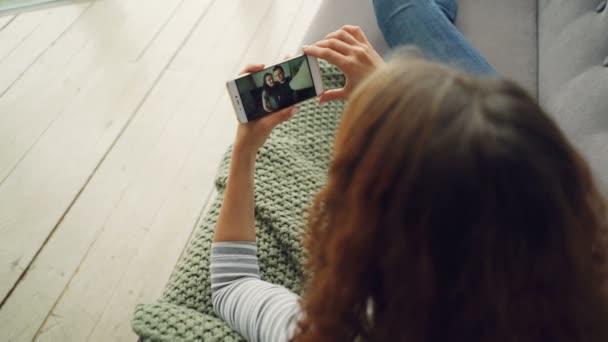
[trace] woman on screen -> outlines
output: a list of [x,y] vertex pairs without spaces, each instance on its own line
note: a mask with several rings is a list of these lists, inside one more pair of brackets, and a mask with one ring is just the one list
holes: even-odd
[[267,72],[264,76],[264,80],[262,96],[262,103],[263,107],[266,112],[272,112],[279,109],[279,100],[277,92],[278,90],[272,74]]

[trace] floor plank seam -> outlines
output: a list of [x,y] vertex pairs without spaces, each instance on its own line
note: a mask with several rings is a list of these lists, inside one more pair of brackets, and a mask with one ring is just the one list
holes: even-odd
[[[116,289],[120,284],[126,273],[128,272],[129,268],[126,266],[119,280],[113,290],[112,294],[106,302],[101,312],[98,316],[87,337],[86,341],[89,341],[91,337],[95,331],[99,323],[103,318],[116,292]],[[150,219],[151,222],[155,222],[163,208],[170,199],[169,195],[163,197],[164,198],[158,209]],[[129,265],[132,261],[134,259],[139,255],[135,253],[129,262]],[[176,178],[179,177],[179,172],[176,173]],[[150,222],[147,222],[146,225],[151,226]],[[92,246],[97,239],[90,245]],[[183,169],[183,165],[180,169]],[[121,201],[117,201],[118,204]],[[145,236],[143,240],[145,241]]]
[[[295,20],[290,26],[287,34],[281,43],[280,46],[284,47],[287,43],[287,41],[288,41],[292,31],[294,30],[295,22]],[[302,8],[306,5],[306,1],[303,1],[298,9],[298,12],[301,12]],[[290,54],[294,52],[285,52],[285,51],[282,53],[286,53]],[[281,53],[281,51],[279,51],[279,56]]]
[[89,177],[85,183],[85,186],[82,187],[71,202],[58,221],[51,230],[41,245],[33,256],[30,261],[24,269],[17,280],[0,303],[0,310],[11,295],[23,279],[27,274],[31,266],[35,261],[54,233],[60,225],[69,211],[81,194],[85,187],[93,176],[93,172]]
[[29,69],[33,65],[39,61],[39,60],[48,50],[51,47],[70,30],[71,30],[74,25],[92,6],[97,0],[92,0],[90,4],[85,8],[83,10],[74,20],[69,26],[60,33],[58,37],[51,42],[41,53],[37,55],[35,59],[19,74],[16,79],[11,82],[7,88],[3,90],[0,94],[1,99],[22,77]]
[[140,60],[145,54],[148,50],[151,45],[155,42],[157,38],[160,34],[165,28],[168,23],[172,20],[175,15],[177,11],[183,4],[183,3],[188,0],[182,0],[174,7],[170,14],[161,26],[155,33],[148,43],[146,45],[138,55],[135,60],[136,63],[140,61]]
[[[62,318],[62,316],[54,313],[53,312],[58,303],[60,302],[64,295],[71,281],[78,273],[80,269],[82,263],[88,256],[91,250],[97,239],[101,233],[101,231],[106,224],[109,219],[109,216],[107,216],[100,229],[92,240],[87,248],[74,272],[70,275],[70,279],[66,283],[66,285],[61,291],[53,303],[44,319],[41,323],[33,337],[32,341],[34,341],[41,335],[46,331],[50,330],[50,328],[59,324],[59,323],[54,324],[50,326],[45,329],[44,328],[50,317],[58,317]],[[110,212],[113,212],[123,198],[128,188],[128,185],[121,193],[118,200]],[[62,219],[57,225],[57,228],[61,223]]]
[[19,15],[20,14],[17,14],[15,15],[7,22],[1,27],[0,28],[0,32],[2,32],[2,30],[3,30],[15,20]]
[[20,164],[28,155],[30,151],[34,148],[46,133],[61,116],[64,112],[67,107],[72,103],[70,102],[75,100],[82,89],[79,88],[72,99],[69,101],[61,108],[57,111],[57,115],[52,119],[44,129],[38,136],[30,145],[19,158],[12,167],[0,181],[0,188],[3,184]]
[[[200,134],[197,137],[197,139],[201,137],[199,136],[204,133],[204,131],[212,117],[215,113],[221,102],[221,101],[225,100],[225,96],[221,96],[210,106],[212,109],[212,114],[207,117],[205,121],[201,124],[201,128],[199,130]],[[253,39],[248,42],[244,49],[239,58],[239,63],[242,63],[245,56],[246,56],[247,52],[251,47]],[[264,14],[260,22],[264,22],[267,18],[271,12],[272,6],[277,0],[271,0],[270,5]],[[258,32],[259,32],[261,25],[258,25],[253,35],[255,37]],[[188,154],[188,158],[192,152],[193,146]],[[234,69],[238,69],[238,65],[235,65]]]
[[[37,30],[39,26],[43,24],[43,23],[46,18],[45,18],[36,24],[25,36],[21,38],[21,41],[11,48],[11,50],[6,53],[6,55],[1,58],[0,59],[0,64],[4,62],[5,59],[9,58],[12,54],[20,45],[22,43],[26,40]],[[49,15],[47,11],[47,16]]]
[[179,255],[177,261],[181,260],[185,251],[197,229],[200,225],[201,221],[206,213],[209,209],[210,202],[212,199],[215,192],[215,185],[212,185],[211,189],[208,194],[200,211],[192,227],[186,242],[182,247]]

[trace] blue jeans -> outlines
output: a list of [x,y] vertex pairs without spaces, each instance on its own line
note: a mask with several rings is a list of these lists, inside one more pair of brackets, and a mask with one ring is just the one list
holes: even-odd
[[487,61],[467,40],[454,25],[458,9],[457,0],[373,0],[376,19],[386,41],[391,48],[403,45],[416,45],[427,58],[459,68],[471,73],[495,75],[496,71]]

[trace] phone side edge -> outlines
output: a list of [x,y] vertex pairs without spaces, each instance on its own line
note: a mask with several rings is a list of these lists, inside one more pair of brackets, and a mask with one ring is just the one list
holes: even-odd
[[248,122],[246,114],[245,114],[243,106],[241,105],[242,101],[240,98],[240,95],[236,86],[235,80],[231,80],[226,82],[226,86],[229,94],[230,99],[232,104],[238,121],[242,123],[246,123]]
[[306,55],[310,69],[311,75],[312,77],[315,90],[317,96],[322,94],[324,91],[324,86],[323,81],[321,75],[320,67],[317,58],[309,55]]

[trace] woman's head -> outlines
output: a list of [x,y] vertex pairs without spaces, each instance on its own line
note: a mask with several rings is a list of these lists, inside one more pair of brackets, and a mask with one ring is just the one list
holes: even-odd
[[271,89],[274,85],[274,79],[272,73],[268,73],[270,72],[266,73],[265,73],[263,78],[264,80],[264,85],[270,87]]
[[510,81],[476,77],[418,59],[400,59],[372,74],[353,94],[339,128],[327,186],[319,193],[311,212],[308,246],[313,277],[303,302],[306,318],[301,324],[300,340],[324,337],[330,340],[350,340],[357,335],[372,340],[445,341],[450,340],[493,341],[593,341],[608,337],[603,325],[608,318],[605,296],[601,288],[605,254],[606,209],[588,167],[554,123],[525,91]]

